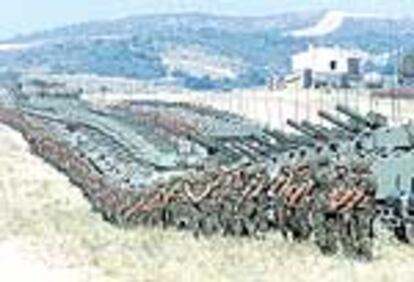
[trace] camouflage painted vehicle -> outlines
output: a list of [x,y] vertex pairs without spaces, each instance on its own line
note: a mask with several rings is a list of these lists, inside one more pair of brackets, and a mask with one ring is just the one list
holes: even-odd
[[[32,151],[66,174],[74,184],[80,187],[96,211],[101,213],[104,219],[124,227],[131,227],[137,224],[190,230],[197,235],[217,234],[243,236],[256,236],[269,231],[280,229],[285,236],[294,240],[314,240],[324,253],[335,253],[339,247],[366,258],[371,258],[373,222],[376,218],[395,232],[399,239],[409,242],[413,240],[414,177],[412,168],[414,126],[389,127],[384,117],[373,113],[363,116],[346,107],[338,106],[337,110],[347,119],[341,119],[323,111],[319,115],[333,124],[330,128],[305,122],[288,121],[289,125],[301,134],[294,135],[268,129],[236,115],[211,109],[176,103],[144,102],[132,102],[103,107],[90,104],[70,95],[63,97],[44,95],[30,97],[16,93],[0,107],[0,120],[20,131],[29,143]],[[355,223],[363,220],[364,224],[358,227]],[[354,230],[347,233],[342,230]]]

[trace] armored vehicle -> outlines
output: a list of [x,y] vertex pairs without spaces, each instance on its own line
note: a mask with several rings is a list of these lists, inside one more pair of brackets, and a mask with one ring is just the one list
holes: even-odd
[[[102,106],[86,102],[75,95],[25,95],[21,93],[10,93],[0,102],[0,121],[20,131],[29,143],[32,151],[66,174],[72,182],[79,186],[96,211],[101,213],[104,218],[125,228],[138,224],[192,230],[196,235],[217,233],[225,235],[254,236],[277,229],[288,230],[299,240],[316,237],[320,228],[313,220],[319,215],[312,213],[319,207],[325,206],[330,217],[345,218],[348,213],[357,219],[363,212],[370,219],[377,219],[405,242],[413,242],[414,176],[412,168],[414,161],[414,127],[410,124],[394,127],[388,125],[386,118],[376,113],[362,115],[347,107],[339,105],[336,114],[320,111],[320,117],[330,122],[330,127],[290,120],[286,121],[298,134],[266,128],[240,116],[208,108],[179,103],[168,103],[153,101],[126,102],[111,106]],[[341,186],[336,179],[329,179],[329,172],[332,168],[341,177],[343,170],[349,171]],[[369,219],[364,231],[374,226]]]

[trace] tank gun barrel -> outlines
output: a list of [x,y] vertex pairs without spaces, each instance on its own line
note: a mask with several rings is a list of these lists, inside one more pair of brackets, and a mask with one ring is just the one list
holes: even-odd
[[317,126],[307,121],[303,121],[301,125],[304,128],[309,130],[307,131],[313,132],[315,136],[319,139],[328,141],[329,140],[331,139],[332,135],[331,133],[327,132],[327,129],[320,127]]
[[194,134],[187,134],[186,137],[186,139],[199,145],[207,150],[209,154],[213,154],[217,153],[220,149],[217,145],[213,144],[213,142],[210,142],[201,137]]
[[260,143],[258,147],[257,143],[255,146],[253,143],[251,139],[243,138],[238,138],[237,140],[238,144],[239,144],[246,148],[251,152],[259,156],[266,156],[266,151],[267,149],[262,147]]
[[234,136],[232,137],[221,137],[216,140],[218,144],[220,150],[225,151],[229,151],[238,155],[247,157],[252,160],[256,161],[262,157],[267,155],[264,149],[258,146],[255,146],[252,141],[247,138],[248,137],[243,137],[239,136],[239,137]]
[[235,148],[229,144],[221,144],[221,150],[224,152],[229,153],[238,157],[241,157],[245,155],[244,153],[240,152],[241,151]]
[[326,120],[331,123],[348,132],[354,134],[358,133],[359,131],[358,129],[335,117],[329,113],[321,110],[321,111],[318,112],[318,117],[319,115],[322,119]]
[[353,110],[348,107],[342,105],[338,105],[337,107],[336,105],[336,110],[341,113],[345,115],[353,121],[360,125],[373,129],[375,127],[371,121],[365,117]]
[[290,119],[288,119],[287,122],[288,125],[297,131],[301,133],[307,137],[309,137],[313,140],[318,139],[318,136],[314,135],[316,134],[307,128],[305,127],[304,127],[296,122]]
[[252,150],[247,149],[242,145],[236,142],[230,142],[232,143],[227,143],[227,147],[230,147],[231,150],[236,150],[242,155],[254,161],[258,161],[261,159],[254,153],[250,151]]
[[287,144],[292,143],[292,142],[291,138],[281,131],[276,129],[268,130],[270,129],[264,129],[264,133],[269,136],[276,140],[280,145]]
[[263,137],[261,137],[257,135],[253,135],[249,138],[252,140],[262,145],[268,149],[268,150],[272,151],[279,152],[283,151],[285,146],[277,144],[272,144],[267,140]]

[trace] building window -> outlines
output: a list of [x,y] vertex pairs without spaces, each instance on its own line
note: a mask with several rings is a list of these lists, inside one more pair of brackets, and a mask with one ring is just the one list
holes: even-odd
[[348,61],[348,73],[352,75],[359,76],[360,74],[360,60],[356,58],[349,58]]
[[337,69],[337,61],[333,60],[335,61],[331,61],[330,64],[330,68],[333,72],[334,71]]

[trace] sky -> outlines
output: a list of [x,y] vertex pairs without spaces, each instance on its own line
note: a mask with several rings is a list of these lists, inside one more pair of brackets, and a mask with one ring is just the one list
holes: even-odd
[[0,40],[20,34],[25,34],[36,31],[83,22],[95,20],[119,18],[132,15],[147,14],[198,12],[228,15],[259,16],[276,14],[289,11],[306,10],[322,10],[329,9],[376,13],[385,14],[395,16],[414,16],[414,0],[408,0],[292,0],[0,0]]

